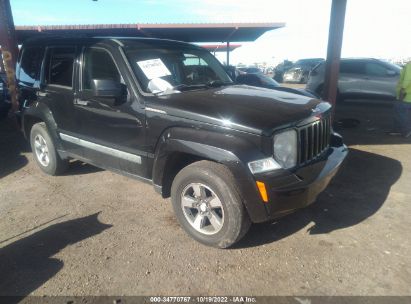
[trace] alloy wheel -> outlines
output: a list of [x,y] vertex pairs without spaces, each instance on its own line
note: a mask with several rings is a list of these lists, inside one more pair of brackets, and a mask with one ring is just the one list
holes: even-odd
[[34,141],[35,153],[38,160],[42,166],[46,167],[50,164],[49,152],[46,141],[45,140],[43,136],[39,134],[38,133],[35,137]]
[[224,210],[220,199],[210,187],[200,183],[191,183],[185,187],[181,195],[181,206],[184,216],[192,227],[199,232],[208,235],[212,235],[218,233],[224,225]]

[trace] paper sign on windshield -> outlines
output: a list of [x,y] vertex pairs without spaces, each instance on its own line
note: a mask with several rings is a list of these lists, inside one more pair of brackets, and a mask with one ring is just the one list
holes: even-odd
[[168,69],[164,64],[161,59],[157,58],[159,59],[153,59],[149,60],[139,61],[137,63],[144,73],[149,80],[156,78],[159,78],[164,76],[171,75],[170,71]]

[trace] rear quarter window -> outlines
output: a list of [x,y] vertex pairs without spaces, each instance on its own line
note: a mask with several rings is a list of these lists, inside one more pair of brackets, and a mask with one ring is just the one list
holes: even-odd
[[18,80],[25,85],[29,86],[33,86],[34,84],[39,78],[41,66],[44,54],[44,48],[40,47],[31,47],[23,49],[21,60],[19,64],[18,76]]

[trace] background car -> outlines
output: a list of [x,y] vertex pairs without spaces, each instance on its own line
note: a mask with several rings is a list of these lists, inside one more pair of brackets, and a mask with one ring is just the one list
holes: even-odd
[[235,80],[239,75],[244,74],[246,73],[241,71],[236,67],[231,65],[229,66],[224,66],[224,68],[227,73],[234,82]]
[[285,72],[293,66],[293,62],[288,60],[284,60],[284,61],[277,65],[274,70],[274,80],[276,80],[278,82],[283,82],[283,76]]
[[296,94],[305,96],[313,98],[320,98],[315,93],[309,92],[304,89],[292,88],[284,87],[271,78],[261,73],[248,73],[246,74],[238,75],[235,81],[239,84],[244,84],[252,86],[261,87],[275,90],[279,91],[283,91]]
[[311,58],[309,59],[301,59],[296,62],[295,63],[292,67],[285,72],[284,71],[283,81],[285,82],[302,83],[306,83],[308,79],[310,71],[318,64],[325,61],[321,58]]
[[[341,101],[345,99],[373,99],[392,100],[396,98],[396,87],[399,77],[400,71],[400,67],[394,64],[381,60],[369,58],[354,58],[350,59],[341,59],[340,66],[340,70],[338,82],[337,100]],[[321,63],[314,68],[310,74],[309,80],[305,89],[315,92],[321,96],[323,88],[325,69],[325,63]]]
[[245,73],[262,73],[262,70],[260,68],[256,67],[239,67],[241,68],[237,68],[240,72]]

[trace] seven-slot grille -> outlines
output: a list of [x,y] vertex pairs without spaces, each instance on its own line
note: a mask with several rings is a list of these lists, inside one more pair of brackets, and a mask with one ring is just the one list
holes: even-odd
[[331,122],[330,115],[326,116],[314,122],[299,128],[298,131],[299,146],[298,161],[298,165],[301,165],[307,163],[321,155],[329,146],[330,137],[331,129]]

